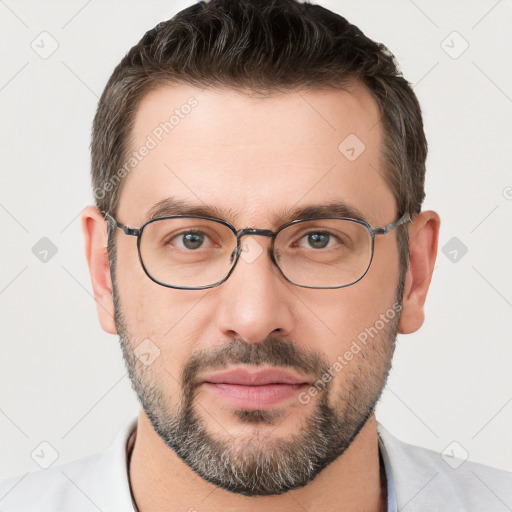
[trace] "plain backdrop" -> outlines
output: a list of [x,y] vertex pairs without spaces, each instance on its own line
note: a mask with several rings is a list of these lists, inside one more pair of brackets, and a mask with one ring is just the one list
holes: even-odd
[[[80,230],[80,213],[92,200],[89,173],[90,127],[99,97],[111,73],[126,51],[150,28],[193,2],[187,1],[30,1],[0,0],[1,67],[0,72],[1,143],[0,214],[1,237],[0,294],[1,347],[0,360],[0,478],[40,468],[31,455],[45,441],[55,449],[57,465],[107,448],[120,428],[138,411],[138,404],[130,386],[116,336],[106,335],[98,323]],[[422,105],[429,148],[425,209],[436,209],[442,219],[438,260],[427,304],[425,325],[417,334],[399,337],[392,373],[377,412],[378,419],[398,438],[439,451],[458,455],[512,471],[512,353],[511,340],[512,284],[512,241],[510,225],[512,207],[511,138],[512,86],[510,49],[512,45],[512,6],[510,1],[332,0],[319,3],[343,15],[375,40],[385,43],[396,56],[407,79],[412,83]],[[50,248],[46,261],[41,261],[37,243]]]

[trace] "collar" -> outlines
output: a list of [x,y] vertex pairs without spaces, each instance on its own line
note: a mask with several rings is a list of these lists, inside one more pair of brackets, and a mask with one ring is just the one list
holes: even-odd
[[[385,475],[387,487],[387,512],[398,512],[398,511],[395,482],[388,453],[386,447],[378,429],[377,432],[378,436],[379,456],[381,463],[381,467],[383,467]],[[380,427],[379,423],[377,427]]]

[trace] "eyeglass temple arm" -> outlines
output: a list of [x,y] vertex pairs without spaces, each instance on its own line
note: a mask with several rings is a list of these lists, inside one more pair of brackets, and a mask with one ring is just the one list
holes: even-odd
[[140,229],[136,229],[130,228],[127,226],[118,222],[117,220],[108,213],[104,212],[105,216],[109,222],[109,225],[120,229],[127,235],[135,236],[139,236],[140,232]]
[[409,213],[405,213],[401,218],[394,222],[382,227],[376,227],[373,231],[377,234],[386,234],[398,227],[408,222],[412,222],[412,219]]

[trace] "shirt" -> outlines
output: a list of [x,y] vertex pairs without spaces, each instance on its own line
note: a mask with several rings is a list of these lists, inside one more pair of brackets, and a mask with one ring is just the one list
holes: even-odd
[[[379,450],[384,466],[387,481],[388,503],[388,512],[396,512],[406,508],[405,512],[434,511],[465,512],[505,512],[512,509],[512,475],[508,472],[472,462],[458,459],[400,441],[387,431],[381,424],[377,423]],[[107,451],[62,465],[0,481],[0,512],[86,512],[90,511],[115,512],[135,512],[130,491],[127,448],[128,440],[137,423],[137,418],[132,418],[121,431]]]

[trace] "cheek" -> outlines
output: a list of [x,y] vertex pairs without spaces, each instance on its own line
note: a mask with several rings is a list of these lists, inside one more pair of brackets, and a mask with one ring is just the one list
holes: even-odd
[[152,281],[146,274],[139,260],[135,240],[130,238],[129,240],[121,240],[118,246],[116,269],[116,283],[120,301],[120,305],[125,317],[130,334],[135,338],[163,339],[167,333],[171,331],[187,313],[188,299],[184,294],[188,292],[164,287]]
[[336,290],[322,290],[320,294],[316,294],[316,300],[312,299],[308,302],[326,327],[321,331],[327,334],[326,338],[318,341],[318,345],[326,355],[329,364],[333,364],[339,356],[344,354],[359,336],[364,336],[368,329],[378,328],[382,325],[381,314],[386,318],[385,325],[389,324],[399,312],[396,302],[396,292],[399,279],[398,252],[391,239],[387,247],[388,252],[381,251],[381,258],[375,257],[367,274],[357,283],[349,287]]
[[[147,367],[142,369],[142,378],[147,381],[154,381],[158,387],[169,391],[171,401],[177,401],[181,387],[181,373],[191,353],[197,350],[200,342],[212,320],[202,306],[203,300],[210,290],[178,290],[164,287],[153,282],[145,273],[138,259],[136,248],[124,248],[123,258],[118,257],[116,268],[116,282],[122,311],[132,350],[141,350],[148,345],[152,351],[158,352],[158,357]],[[135,252],[135,257],[130,253]]]

